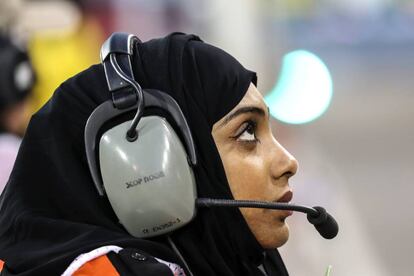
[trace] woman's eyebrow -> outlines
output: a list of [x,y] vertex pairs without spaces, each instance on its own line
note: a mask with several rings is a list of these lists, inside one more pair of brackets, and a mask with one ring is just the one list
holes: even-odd
[[243,114],[248,113],[254,113],[256,114],[264,117],[266,114],[266,113],[262,108],[255,106],[244,106],[246,107],[242,107],[236,110],[227,116],[222,123],[220,123],[219,127],[223,127],[225,125],[230,121],[236,117]]

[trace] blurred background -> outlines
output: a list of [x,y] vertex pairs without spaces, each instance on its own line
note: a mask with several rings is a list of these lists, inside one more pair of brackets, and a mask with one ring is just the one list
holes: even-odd
[[48,1],[0,0],[0,31],[12,38],[13,42],[27,49],[36,75],[36,82],[30,95],[30,112],[35,112],[51,95],[57,86],[65,79],[99,61],[99,47],[104,40],[113,30],[135,33],[144,41],[176,31],[198,34],[203,40],[226,50],[238,59],[245,67],[258,72],[259,81],[258,85],[274,115],[272,126],[276,137],[300,162],[300,170],[291,182],[294,192],[294,202],[326,207],[339,221],[340,231],[336,239],[324,241],[300,213],[289,219],[291,234],[289,242],[280,249],[291,275],[323,275],[328,265],[333,265],[332,275],[413,275],[412,262],[414,223],[413,201],[414,185],[409,184],[414,175],[414,90],[414,2],[406,0],[218,0],[108,0]]

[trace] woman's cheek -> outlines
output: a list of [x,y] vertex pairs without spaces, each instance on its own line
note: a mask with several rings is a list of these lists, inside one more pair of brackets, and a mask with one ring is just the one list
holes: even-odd
[[233,195],[237,199],[257,199],[255,200],[263,199],[267,196],[265,194],[266,178],[265,173],[263,169],[263,163],[257,158],[248,157],[238,158],[240,159],[234,158],[231,162],[231,167],[225,168],[226,172]]

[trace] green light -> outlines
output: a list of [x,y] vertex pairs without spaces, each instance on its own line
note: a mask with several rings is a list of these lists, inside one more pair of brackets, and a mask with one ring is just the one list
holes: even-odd
[[280,77],[277,83],[270,93],[265,98],[265,103],[269,106],[271,115],[282,122],[293,124],[303,124],[314,120],[323,114],[329,106],[332,96],[332,79],[328,69],[321,59],[315,55],[305,50],[296,50],[285,55],[283,59]]

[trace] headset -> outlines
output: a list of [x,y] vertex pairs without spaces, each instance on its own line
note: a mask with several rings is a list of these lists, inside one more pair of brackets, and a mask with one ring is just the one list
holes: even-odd
[[0,111],[1,111],[25,98],[30,92],[34,84],[35,78],[35,74],[28,56],[26,52],[10,42],[8,38],[0,36]]
[[[131,235],[141,238],[156,236],[170,232],[188,223],[196,214],[195,200],[197,195],[193,168],[197,163],[195,147],[188,124],[177,102],[165,92],[153,89],[143,89],[134,79],[131,63],[131,58],[134,53],[134,43],[142,43],[136,36],[126,33],[113,33],[102,45],[100,56],[104,69],[108,87],[112,98],[97,107],[91,114],[87,121],[84,135],[87,160],[93,181],[100,196],[106,195],[119,221]],[[166,116],[154,115],[144,116],[146,110],[157,110]],[[122,119],[126,113],[136,112],[134,118]],[[106,124],[112,121],[118,121],[107,129]],[[179,130],[178,135],[166,117]],[[184,144],[179,140],[181,135]]]
[[[130,58],[139,51],[134,51],[134,45],[141,42],[136,36],[126,33],[113,33],[103,44],[100,53],[111,98],[98,106],[91,114],[86,123],[84,136],[87,161],[93,181],[100,196],[106,195],[119,221],[131,235],[140,238],[152,237],[168,233],[189,223],[195,216],[197,207],[260,208],[279,210],[290,210],[306,213],[308,220],[325,239],[332,239],[338,234],[338,225],[334,218],[322,207],[310,207],[288,203],[247,200],[197,198],[196,184],[193,169],[197,164],[195,145],[187,122],[177,102],[166,93],[155,89],[143,89],[134,79]],[[135,111],[135,116],[131,116]]]

